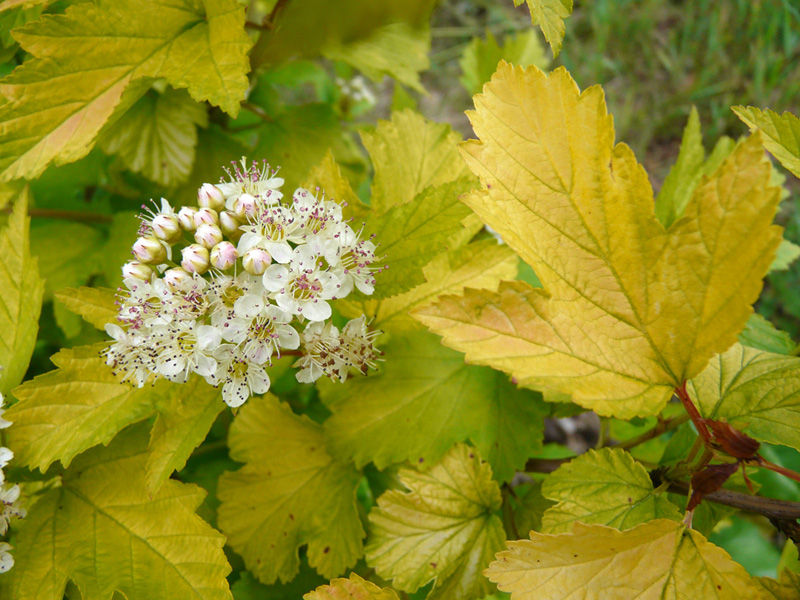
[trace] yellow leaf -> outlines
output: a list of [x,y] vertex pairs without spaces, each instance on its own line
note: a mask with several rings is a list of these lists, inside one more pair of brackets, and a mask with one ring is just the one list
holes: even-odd
[[329,149],[324,158],[316,167],[312,169],[304,185],[307,189],[314,190],[318,187],[327,197],[344,204],[342,212],[345,218],[351,218],[357,221],[366,218],[370,208],[363,204],[353,189],[348,179],[344,176],[331,151]]
[[763,110],[750,106],[735,106],[731,109],[752,131],[759,130],[764,133],[763,142],[766,149],[775,156],[782,165],[796,176],[800,178],[800,118],[787,111],[780,115],[772,110]]
[[328,585],[324,585],[304,595],[304,600],[398,600],[398,596],[393,590],[386,588],[381,588],[374,584],[365,580],[355,573],[351,573],[348,579],[343,578],[335,579]]
[[[539,25],[555,56],[559,54],[562,44],[565,31],[564,19],[571,14],[573,6],[572,0],[525,0],[530,10],[532,23]],[[522,0],[514,0],[514,5],[519,6]]]
[[480,177],[485,188],[466,197],[465,202],[535,270],[544,289],[517,283],[504,284],[498,293],[468,291],[462,298],[448,297],[415,313],[423,323],[444,336],[444,343],[467,354],[468,361],[505,370],[524,384],[572,395],[575,402],[609,416],[656,415],[670,396],[671,389],[700,372],[711,357],[729,347],[745,325],[781,237],[781,228],[771,224],[779,199],[778,189],[769,185],[771,168],[756,136],[740,144],[718,168],[697,186],[681,218],[666,231],[654,214],[654,200],[647,176],[625,144],[614,145],[614,130],[599,86],[581,92],[563,67],[548,76],[533,66],[523,71],[503,63],[469,115],[479,138],[461,146],[468,164]]
[[605,526],[576,524],[572,533],[551,535],[532,532],[531,539],[507,542],[508,550],[499,553],[486,572],[487,577],[496,583],[501,590],[511,592],[511,600],[538,600],[544,598],[599,600],[660,600],[667,598],[678,600],[735,600],[764,598],[753,579],[722,549],[709,542],[700,534],[674,521],[659,518],[623,532]]
[[99,288],[81,287],[79,288],[63,288],[55,292],[55,298],[62,303],[71,311],[79,315],[95,327],[102,330],[107,323],[116,323],[117,310],[114,304],[115,300],[115,292],[108,288]]

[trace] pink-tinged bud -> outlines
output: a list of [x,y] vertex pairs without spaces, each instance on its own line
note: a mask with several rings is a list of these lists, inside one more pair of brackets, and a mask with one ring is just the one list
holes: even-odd
[[201,208],[210,208],[218,211],[224,208],[225,202],[225,198],[221,190],[214,185],[209,183],[205,183],[198,189],[198,203]]
[[219,213],[219,224],[221,229],[225,234],[230,235],[240,233],[239,228],[242,223],[234,214],[228,211],[223,211]]
[[251,248],[250,250],[246,251],[242,258],[242,263],[245,270],[252,275],[262,275],[271,262],[272,260],[268,252],[260,248]]
[[154,271],[149,265],[136,261],[131,261],[123,265],[122,270],[123,279],[134,278],[144,281],[149,281]]
[[200,227],[202,224],[217,225],[219,221],[218,214],[215,210],[208,208],[199,208],[194,215],[194,220],[196,227]]
[[197,209],[192,207],[184,206],[179,210],[177,218],[182,229],[190,232],[196,230],[196,225],[194,219]]
[[208,249],[199,244],[192,244],[182,249],[182,258],[181,265],[183,269],[190,273],[195,273],[202,274],[208,270],[210,262]]
[[212,248],[223,240],[223,235],[219,227],[215,225],[205,224],[206,223],[199,225],[194,235],[196,242],[210,249]]
[[235,201],[233,207],[234,213],[239,217],[244,219],[245,218],[254,217],[259,207],[258,202],[254,196],[243,192]]
[[158,239],[173,243],[180,239],[182,232],[178,219],[175,215],[159,214],[152,219],[152,229],[154,234]]
[[222,241],[213,247],[210,254],[210,261],[212,266],[221,270],[226,270],[230,268],[235,264],[238,254],[235,246],[231,243],[227,241]]
[[132,248],[134,256],[141,262],[152,264],[158,264],[163,262],[166,258],[166,251],[163,245],[157,238],[150,236],[145,236],[137,239]]
[[192,275],[184,269],[179,267],[169,269],[164,273],[163,278],[166,285],[173,291],[183,289],[188,283],[192,281]]

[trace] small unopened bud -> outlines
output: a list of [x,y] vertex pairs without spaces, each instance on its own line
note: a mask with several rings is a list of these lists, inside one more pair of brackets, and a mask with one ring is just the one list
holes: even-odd
[[135,256],[140,262],[152,264],[158,264],[164,261],[166,257],[166,251],[163,245],[157,238],[150,236],[145,236],[137,239],[134,243],[132,249]]
[[136,261],[131,261],[123,265],[122,270],[123,279],[132,278],[140,279],[144,281],[149,281],[154,271],[149,265]]
[[159,214],[152,219],[152,229],[155,236],[161,240],[173,243],[180,239],[182,232],[178,219],[175,215]]
[[238,256],[237,250],[233,244],[227,241],[222,241],[214,246],[211,250],[210,257],[211,265],[221,270],[226,270],[232,267],[235,263]]
[[223,211],[219,213],[219,224],[221,229],[225,234],[230,235],[240,233],[239,228],[241,225],[241,221],[232,213],[228,211]]
[[243,218],[253,217],[256,213],[258,209],[258,202],[254,196],[243,192],[235,201],[233,207],[234,212],[238,217]]
[[197,209],[192,207],[184,206],[178,211],[178,220],[182,229],[186,231],[194,231],[196,228],[194,217]]
[[196,227],[198,227],[203,224],[214,225],[218,224],[219,220],[217,211],[209,208],[199,208],[194,215],[194,220]]
[[169,269],[164,273],[163,278],[166,285],[173,291],[182,289],[188,282],[192,281],[192,275],[184,269],[179,267]]
[[204,224],[199,225],[194,235],[196,242],[210,249],[223,240],[223,234],[218,226],[211,224]]
[[181,265],[183,269],[190,273],[195,273],[202,274],[209,269],[209,253],[207,248],[199,244],[192,244],[182,249],[182,258]]
[[242,258],[242,263],[245,270],[252,275],[262,275],[272,260],[268,252],[260,248],[251,248],[250,250],[246,251]]
[[218,211],[225,207],[225,198],[221,190],[214,185],[209,183],[205,183],[198,189],[198,203],[201,208],[210,208]]

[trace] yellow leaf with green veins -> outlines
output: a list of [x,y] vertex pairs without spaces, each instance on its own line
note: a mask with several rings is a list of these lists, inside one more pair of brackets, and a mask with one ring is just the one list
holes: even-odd
[[[16,31],[14,36],[32,57],[0,82],[0,93],[9,101],[0,107],[0,130],[4,134],[0,149],[0,179],[37,177],[52,161],[61,164],[79,159],[90,150],[100,129],[115,111],[129,85],[144,78],[164,78],[176,88],[186,88],[196,101],[208,101],[235,115],[248,87],[246,74],[249,69],[247,54],[251,41],[244,29],[244,7],[236,0],[186,0],[149,2],[146,11],[134,0],[101,0],[97,2],[74,4],[61,15],[49,15]],[[138,87],[123,103],[130,105],[147,89]]]
[[240,410],[231,427],[229,437],[230,456],[245,465],[239,471],[221,475],[218,490],[219,500],[218,521],[232,548],[244,558],[247,568],[265,583],[293,580],[299,568],[298,548],[306,543],[309,564],[325,577],[334,577],[353,566],[362,553],[363,531],[356,506],[355,493],[360,474],[349,465],[335,460],[326,451],[321,426],[304,417],[293,414],[290,408],[270,395],[253,398]]
[[[565,25],[564,20],[571,14],[573,6],[573,0],[525,0],[530,11],[532,23],[540,27],[553,52],[554,56],[558,56],[561,48],[565,32]],[[515,7],[521,5],[524,0],[514,0]]]
[[109,288],[94,288],[88,287],[72,288],[66,287],[55,292],[55,298],[62,303],[71,311],[79,315],[96,328],[102,330],[107,323],[115,323],[118,312],[115,303],[116,296],[114,291]]
[[381,214],[393,206],[408,203],[427,187],[453,181],[470,173],[458,151],[460,136],[451,129],[449,125],[430,122],[414,111],[405,110],[393,113],[390,121],[380,121],[374,132],[362,132],[361,138],[371,158],[375,173],[372,186],[370,202],[371,208]]
[[329,585],[323,585],[303,596],[303,600],[398,600],[398,596],[393,590],[379,587],[373,583],[365,580],[355,573],[351,573],[349,578],[334,579]]
[[448,296],[414,313],[423,323],[444,337],[444,343],[465,353],[467,361],[507,371],[523,385],[571,395],[574,402],[603,414],[625,418],[658,414],[676,386],[699,373],[713,355],[728,348],[744,326],[781,238],[781,228],[771,224],[778,202],[778,189],[769,185],[771,167],[756,136],[738,145],[719,168],[697,186],[682,218],[666,231],[654,214],[652,191],[647,176],[625,144],[614,145],[613,121],[606,111],[602,90],[596,86],[581,92],[563,67],[548,75],[533,67],[523,71],[502,63],[493,79],[475,99],[477,110],[469,115],[479,139],[462,145],[468,164],[480,177],[485,189],[466,196],[464,201],[534,269],[544,289],[516,282],[501,285],[498,293],[467,290],[463,297]]
[[721,600],[759,599],[764,598],[752,577],[722,549],[709,542],[698,532],[686,529],[681,523],[663,519],[657,519],[623,532],[605,526],[576,523],[571,533],[557,534],[531,533],[531,539],[507,542],[508,549],[499,553],[486,572],[487,577],[498,585],[501,590],[511,593],[511,600],[538,600],[542,598],[557,598],[561,600],[607,600],[614,599],[661,600],[665,598],[680,600],[714,599]]
[[786,445],[800,450],[800,430],[796,425],[800,416],[800,358],[771,353],[736,344],[724,353],[714,357],[704,371],[690,381],[687,388],[702,416],[709,419],[723,420],[760,441]]
[[667,499],[665,489],[663,495],[654,491],[652,482],[646,469],[627,452],[621,449],[604,448],[598,451],[592,450],[564,464],[546,478],[542,486],[542,495],[559,503],[545,510],[542,520],[542,531],[549,533],[569,532],[576,521],[606,525],[621,529],[628,529],[646,521],[658,518],[667,518],[679,521],[682,516],[681,510]]
[[502,522],[495,513],[501,506],[500,491],[488,465],[482,461],[474,450],[460,443],[451,449],[440,462],[425,472],[404,468],[399,471],[398,478],[409,492],[391,490],[384,493],[369,515],[371,534],[366,550],[367,562],[382,578],[391,580],[396,589],[413,592],[435,578],[435,583],[427,599],[479,598],[491,592],[493,588],[481,574],[505,539]]
[[108,600],[114,595],[151,600],[231,600],[231,596],[226,579],[230,569],[222,549],[226,539],[194,513],[205,493],[196,486],[168,480],[154,495],[146,491],[144,477],[147,438],[146,428],[138,427],[124,433],[108,448],[98,448],[80,457],[63,476],[61,484],[39,495],[24,521],[20,523],[14,549],[15,567],[0,580],[0,597],[18,600],[62,600],[69,579],[75,583],[83,600]]
[[750,106],[735,106],[731,109],[752,131],[759,130],[764,134],[763,139],[764,146],[783,166],[797,177],[800,177],[800,118],[787,111],[780,115],[772,110],[763,110]]
[[22,380],[29,364],[36,340],[45,282],[40,278],[37,260],[31,256],[29,229],[30,220],[27,215],[29,195],[27,187],[18,198],[5,228],[0,231],[0,302],[0,386],[0,394],[5,394]]
[[164,186],[173,186],[186,180],[191,172],[197,143],[197,127],[207,126],[206,106],[194,101],[185,90],[168,89],[161,94],[151,89],[117,120],[101,132],[98,142],[105,153],[117,155],[128,169]]

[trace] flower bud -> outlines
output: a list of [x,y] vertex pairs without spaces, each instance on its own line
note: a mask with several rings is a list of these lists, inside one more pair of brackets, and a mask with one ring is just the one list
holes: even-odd
[[242,258],[243,268],[252,275],[262,275],[272,260],[268,252],[260,248],[251,248],[250,250],[246,251]]
[[158,264],[164,261],[166,257],[166,250],[160,241],[156,238],[152,236],[145,236],[137,239],[134,243],[132,249],[134,255],[140,262],[154,264]]
[[122,270],[123,279],[134,278],[144,281],[150,281],[151,276],[154,272],[150,266],[137,261],[131,261],[123,265]]
[[209,267],[209,253],[207,248],[199,244],[192,244],[182,249],[182,258],[181,265],[183,269],[190,273],[194,273],[203,274]]
[[258,201],[251,194],[243,193],[234,201],[233,210],[236,215],[241,218],[246,218],[253,217],[256,213],[259,207]]
[[181,236],[181,228],[178,219],[175,215],[163,214],[157,214],[152,221],[152,226],[153,234],[159,239],[168,242],[176,242]]
[[194,220],[196,227],[198,227],[203,224],[213,225],[217,225],[219,220],[218,218],[218,214],[215,210],[208,208],[201,208],[196,211],[194,216]]
[[182,289],[187,283],[192,281],[192,275],[184,269],[179,267],[169,269],[164,273],[163,278],[166,285],[173,291]]
[[240,220],[232,213],[228,211],[223,211],[219,213],[219,224],[222,231],[229,236],[240,233],[239,228],[241,224]]
[[213,209],[218,211],[225,207],[225,198],[221,190],[214,185],[209,183],[205,183],[198,189],[198,203],[200,207]]
[[194,235],[196,242],[210,249],[222,241],[223,235],[219,227],[215,225],[203,223],[199,225]]
[[238,254],[234,245],[227,241],[222,241],[213,247],[210,254],[210,262],[213,267],[223,270],[227,270],[235,264]]
[[196,228],[194,217],[198,209],[184,205],[178,212],[178,220],[182,229],[186,231],[194,231]]

